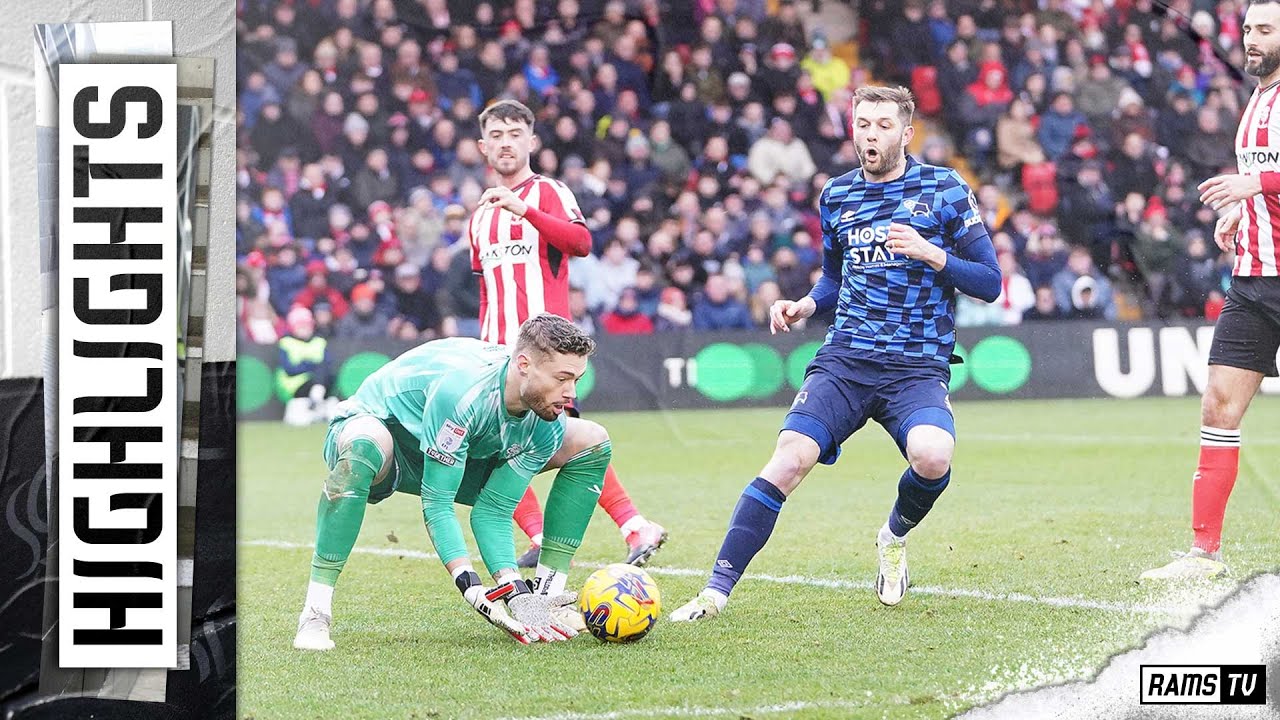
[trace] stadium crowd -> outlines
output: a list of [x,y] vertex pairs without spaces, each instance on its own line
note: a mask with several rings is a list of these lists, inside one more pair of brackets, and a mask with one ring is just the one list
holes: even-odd
[[1212,242],[1213,212],[1198,203],[1195,184],[1234,164],[1233,133],[1251,84],[1241,79],[1240,6],[1234,2],[1123,0],[863,0],[853,44],[805,27],[811,4],[779,0],[484,2],[361,0],[243,0],[239,3],[237,205],[238,293],[242,341],[273,344],[287,332],[284,320],[294,308],[308,308],[321,337],[416,339],[477,332],[479,290],[464,235],[466,222],[489,181],[475,118],[488,100],[510,96],[535,109],[541,143],[533,169],[562,180],[574,191],[592,233],[594,253],[570,265],[572,320],[595,333],[622,333],[763,328],[773,300],[804,296],[821,270],[821,238],[815,201],[825,181],[859,166],[848,131],[851,89],[870,82],[904,84],[917,95],[918,153],[925,162],[957,166],[970,181],[999,253],[1005,290],[994,304],[960,301],[958,324],[975,325],[1069,318],[1215,317],[1231,264]]

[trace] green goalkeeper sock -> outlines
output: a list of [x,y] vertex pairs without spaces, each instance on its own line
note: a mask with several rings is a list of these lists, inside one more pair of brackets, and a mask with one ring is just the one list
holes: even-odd
[[546,504],[543,539],[538,563],[567,574],[572,559],[582,540],[602,490],[605,473],[611,460],[611,443],[607,441],[580,452],[560,468],[553,482]]
[[318,504],[316,546],[312,562],[311,581],[334,586],[355,544],[362,522],[371,487],[384,460],[376,443],[368,437],[358,437],[340,451],[337,461],[331,470]]

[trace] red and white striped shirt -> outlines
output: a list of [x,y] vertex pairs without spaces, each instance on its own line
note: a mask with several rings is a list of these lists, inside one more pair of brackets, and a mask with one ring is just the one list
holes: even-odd
[[511,190],[530,208],[523,218],[501,208],[486,204],[478,208],[469,221],[467,230],[472,256],[472,271],[482,275],[480,312],[481,340],[501,344],[513,343],[521,325],[528,317],[545,311],[569,318],[568,259],[570,255],[586,255],[590,250],[590,236],[576,198],[563,182],[535,174]]
[[1264,88],[1256,88],[1246,107],[1235,140],[1238,171],[1246,175],[1261,175],[1263,192],[1242,202],[1244,210],[1237,237],[1235,262],[1232,274],[1236,276],[1277,276],[1280,263],[1280,112],[1276,112],[1276,101],[1280,94],[1280,82]]

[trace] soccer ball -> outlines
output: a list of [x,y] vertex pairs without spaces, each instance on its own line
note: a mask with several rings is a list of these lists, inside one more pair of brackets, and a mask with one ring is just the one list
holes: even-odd
[[579,608],[589,631],[599,640],[611,642],[633,642],[639,640],[651,631],[658,619],[661,609],[660,592],[651,577],[642,569],[627,564],[615,563],[596,571],[589,577],[580,594]]

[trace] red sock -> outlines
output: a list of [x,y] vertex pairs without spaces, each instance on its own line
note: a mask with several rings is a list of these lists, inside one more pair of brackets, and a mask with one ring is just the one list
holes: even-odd
[[1240,446],[1240,431],[1202,427],[1201,449],[1198,468],[1194,478],[1192,515],[1195,547],[1208,552],[1215,552],[1219,550],[1226,506],[1237,476]]
[[516,507],[513,518],[522,531],[532,539],[543,532],[543,514],[538,500],[532,488],[529,487]]
[[598,502],[599,506],[607,512],[618,527],[620,527],[629,520],[639,514],[625,490],[620,483],[611,464],[607,469],[602,492]]

